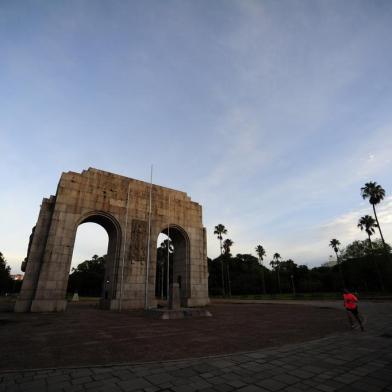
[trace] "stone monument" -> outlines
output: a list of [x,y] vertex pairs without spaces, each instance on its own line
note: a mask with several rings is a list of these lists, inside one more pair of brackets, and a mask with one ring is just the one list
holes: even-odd
[[24,263],[25,275],[20,295],[15,306],[15,312],[33,312],[64,311],[66,307],[66,291],[77,227],[86,222],[94,222],[100,225],[107,231],[109,239],[105,270],[105,275],[100,303],[101,307],[112,310],[150,308],[156,307],[157,301],[155,297],[157,242],[160,233],[168,234],[175,248],[173,259],[173,276],[178,278],[182,283],[179,291],[181,306],[188,307],[203,306],[209,303],[208,292],[208,274],[206,250],[206,232],[202,222],[202,207],[190,199],[186,193],[103,171],[91,168],[80,173],[68,172],[62,174],[55,195],[43,199],[37,223],[30,238],[27,257]]

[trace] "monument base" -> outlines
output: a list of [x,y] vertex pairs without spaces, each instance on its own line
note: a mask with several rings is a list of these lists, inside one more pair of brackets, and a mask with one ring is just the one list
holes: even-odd
[[212,317],[212,315],[207,309],[201,308],[187,308],[173,309],[155,308],[153,309],[145,310],[145,314],[150,317],[157,319],[167,320],[172,319],[179,319],[199,317]]

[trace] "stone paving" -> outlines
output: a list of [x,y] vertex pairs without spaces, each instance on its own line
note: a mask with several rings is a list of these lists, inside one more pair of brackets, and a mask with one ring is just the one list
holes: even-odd
[[[308,342],[295,344],[249,352],[195,359],[136,364],[92,367],[36,370],[0,373],[0,391],[79,391],[190,392],[194,391],[215,392],[239,391],[244,392],[266,392],[277,391],[296,392],[300,391],[343,392],[363,392],[392,391],[392,302],[383,303],[367,302],[360,305],[365,318],[365,332],[361,332],[357,329]],[[322,302],[326,306],[341,306],[341,304]],[[321,303],[311,302],[319,307]]]

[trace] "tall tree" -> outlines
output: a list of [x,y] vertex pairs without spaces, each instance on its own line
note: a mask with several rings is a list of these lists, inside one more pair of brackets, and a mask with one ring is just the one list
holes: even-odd
[[376,211],[375,205],[380,203],[384,199],[385,195],[385,190],[379,185],[375,182],[367,182],[361,189],[361,194],[364,199],[369,199],[369,203],[372,205],[374,214],[381,238],[384,245],[385,251],[386,252],[385,242],[377,216]]
[[221,261],[220,259],[221,265],[221,273],[222,289],[222,293],[223,297],[225,295],[224,278],[223,262],[222,258],[223,250],[222,244],[223,234],[227,234],[227,230],[224,225],[220,224],[218,224],[214,229],[214,234],[216,234],[220,242],[220,247]]
[[230,255],[230,250],[231,246],[235,243],[230,239],[225,239],[224,243],[223,241],[223,246],[224,254],[226,255]]
[[289,259],[281,263],[281,265],[286,271],[290,279],[293,293],[294,297],[296,295],[296,291],[295,282],[294,277],[295,279],[295,273],[297,268],[297,264],[291,259]]
[[344,286],[346,286],[341,264],[338,253],[339,251],[340,241],[336,239],[332,239],[330,242],[329,247],[330,245],[333,249],[336,255],[336,258],[340,274],[343,287]]
[[264,271],[263,260],[266,255],[266,253],[262,245],[257,245],[255,249],[258,256],[259,261],[261,266],[262,276],[263,294],[266,294],[266,290],[265,281]]
[[[372,244],[371,237],[375,232],[375,227],[377,227],[377,224],[375,220],[369,215],[365,215],[359,219],[358,225],[357,226],[362,230],[360,231],[365,230],[368,236],[369,246],[371,253],[373,253],[373,248]],[[376,259],[372,257],[373,258],[377,274],[381,291],[384,291],[384,286],[382,278]]]
[[[372,249],[370,249],[369,243],[368,239],[362,241],[356,240],[351,243],[347,245],[345,249],[341,250],[340,255],[340,260],[346,260],[358,258],[362,258],[370,254],[377,255],[384,255],[384,247],[381,238],[377,238],[372,240]],[[386,244],[387,251],[389,254],[392,250],[391,246],[387,242]]]
[[0,253],[0,294],[3,292],[7,292],[10,288],[12,283],[12,279],[10,275],[10,272],[11,268],[7,265],[6,260],[1,252]]
[[219,239],[220,243],[220,253],[222,256],[223,252],[223,248],[222,244],[223,234],[227,234],[227,230],[224,225],[220,224],[219,223],[216,227],[215,225],[214,234],[216,234],[218,239]]
[[[226,260],[226,264],[227,282],[227,291],[229,296],[231,296],[231,286],[230,271],[230,267],[228,258],[232,257],[231,256],[230,250],[231,246],[235,243],[230,239],[225,239],[223,243],[223,248],[224,256]],[[222,260],[223,262],[223,257]]]
[[338,262],[339,262],[338,251],[339,251],[340,241],[336,239],[332,239],[329,244],[333,249],[336,255],[337,261]]
[[377,225],[376,221],[369,215],[365,215],[359,219],[357,227],[358,227],[362,230],[365,230],[368,236],[369,244],[370,248],[372,248],[371,235],[375,234],[375,229]]
[[271,267],[274,269],[277,274],[278,287],[279,293],[281,293],[280,274],[280,261],[281,257],[279,253],[276,253],[273,255],[273,259],[270,263]]

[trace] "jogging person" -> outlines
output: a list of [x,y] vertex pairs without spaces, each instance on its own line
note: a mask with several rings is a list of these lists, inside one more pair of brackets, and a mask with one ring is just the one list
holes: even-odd
[[356,319],[361,329],[361,331],[364,331],[364,329],[359,315],[357,303],[358,299],[355,295],[351,293],[346,289],[344,289],[343,297],[344,301],[344,306],[347,312],[348,318],[352,329],[353,327],[354,329],[354,322],[353,317]]

